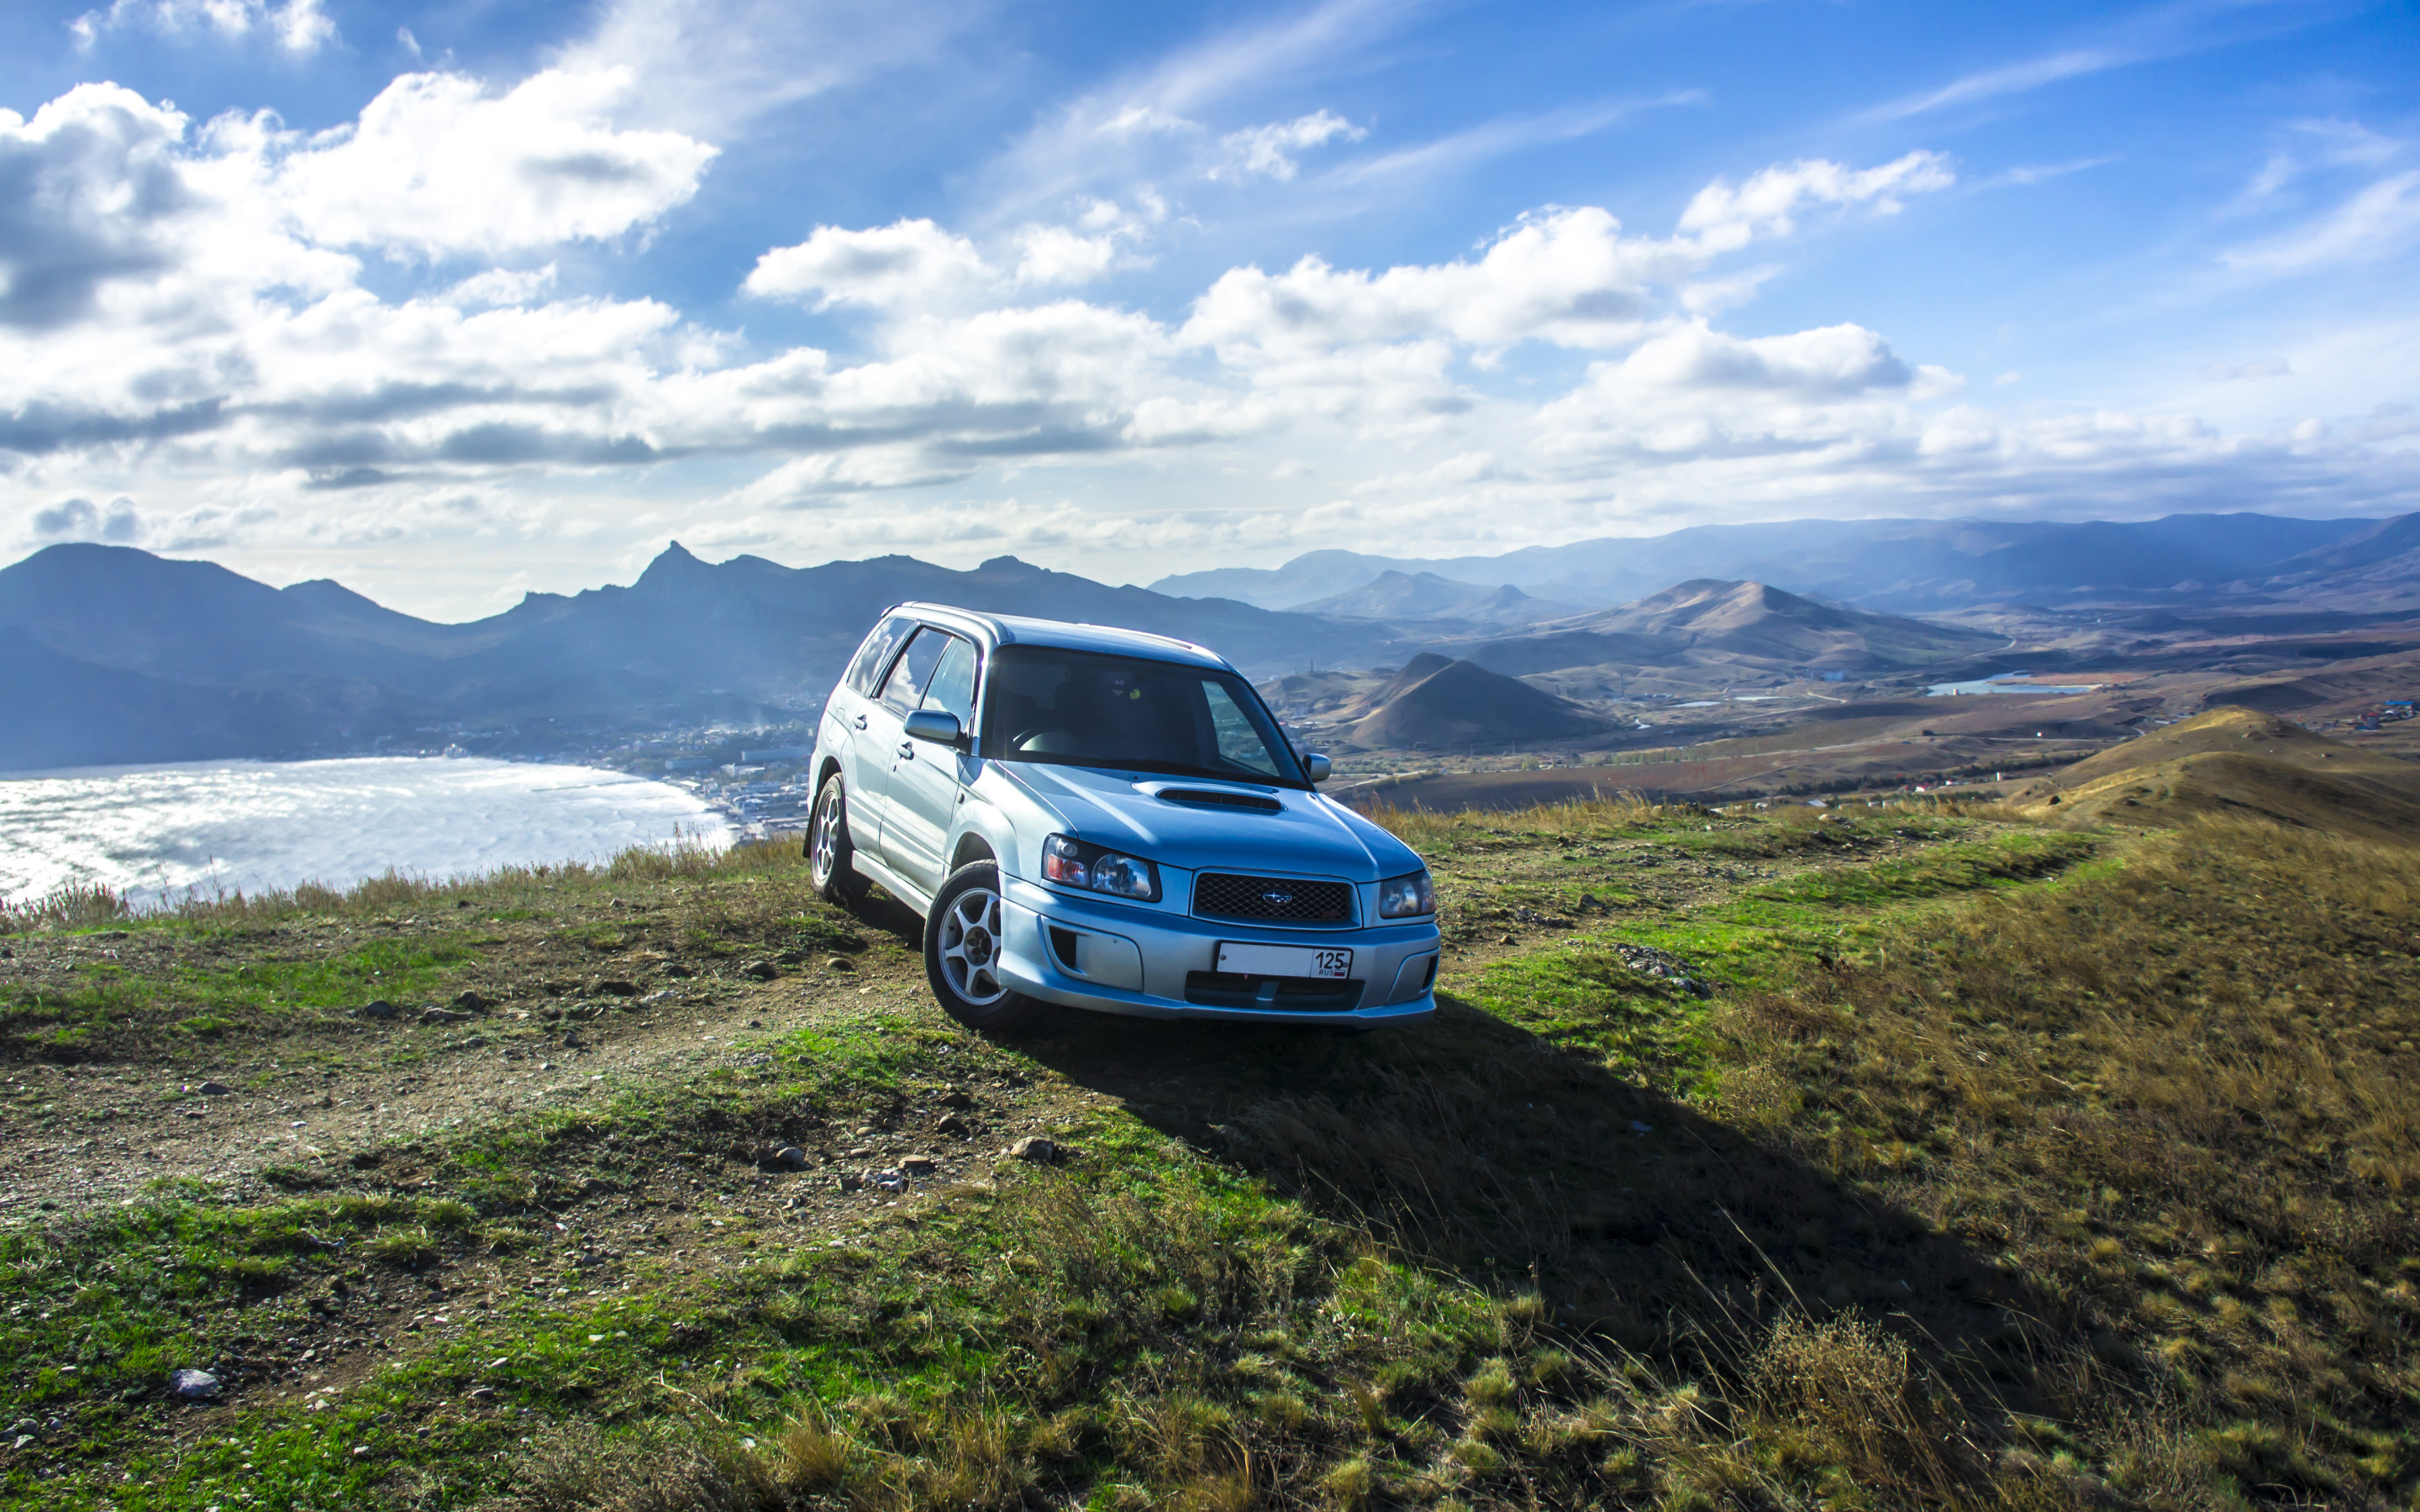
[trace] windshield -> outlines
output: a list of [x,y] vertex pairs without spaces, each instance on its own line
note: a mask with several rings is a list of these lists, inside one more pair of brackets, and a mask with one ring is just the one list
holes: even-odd
[[987,759],[1118,768],[1308,787],[1292,750],[1248,684],[1233,673],[1181,664],[1052,648],[1011,645],[995,655],[986,683],[980,751]]

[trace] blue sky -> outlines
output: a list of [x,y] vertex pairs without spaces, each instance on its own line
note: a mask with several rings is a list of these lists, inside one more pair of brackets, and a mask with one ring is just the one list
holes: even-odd
[[1005,552],[1117,581],[1326,547],[1455,554],[1706,522],[1885,515],[2134,518],[2189,509],[2372,516],[2420,508],[2420,13],[2412,6],[2310,3],[1989,8],[1745,0],[1559,7],[1356,3],[1260,8],[737,3],[383,7],[313,0],[119,0],[108,6],[19,4],[0,25],[0,560],[78,537],[219,560],[273,581],[331,575],[399,607],[452,619],[629,575],[667,540],[797,563],[898,550],[958,565]]

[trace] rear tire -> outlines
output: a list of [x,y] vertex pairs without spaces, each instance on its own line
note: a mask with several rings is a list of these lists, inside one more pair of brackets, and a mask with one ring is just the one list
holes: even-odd
[[1007,1032],[1032,1026],[1045,1014],[1047,1005],[1008,987],[997,973],[1005,904],[996,863],[985,859],[962,866],[949,875],[937,895],[924,926],[923,949],[929,982],[943,1011],[960,1024],[984,1033]]
[[863,900],[871,886],[868,880],[853,869],[853,844],[848,832],[844,781],[837,771],[823,783],[815,801],[807,842],[813,886],[825,900],[851,908]]

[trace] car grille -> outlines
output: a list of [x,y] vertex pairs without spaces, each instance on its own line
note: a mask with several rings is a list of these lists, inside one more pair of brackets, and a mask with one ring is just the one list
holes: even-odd
[[1354,923],[1354,889],[1344,883],[1245,875],[1205,872],[1197,875],[1192,910],[1197,916],[1249,920],[1297,927],[1348,927]]
[[1350,1012],[1358,1007],[1364,984],[1361,980],[1255,976],[1193,970],[1186,975],[1186,1001],[1199,1006],[1296,1012]]

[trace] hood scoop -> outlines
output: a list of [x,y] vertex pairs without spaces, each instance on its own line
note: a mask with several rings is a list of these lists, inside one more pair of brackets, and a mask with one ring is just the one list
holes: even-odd
[[1158,789],[1154,795],[1163,801],[1193,807],[1228,810],[1266,813],[1283,812],[1283,805],[1277,799],[1263,795],[1223,790],[1170,787]]

